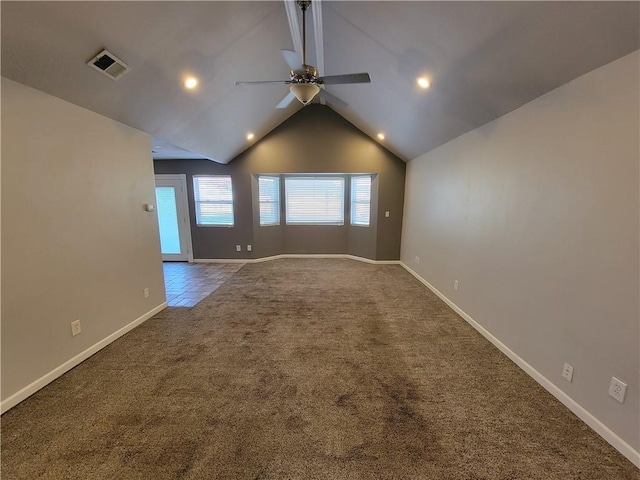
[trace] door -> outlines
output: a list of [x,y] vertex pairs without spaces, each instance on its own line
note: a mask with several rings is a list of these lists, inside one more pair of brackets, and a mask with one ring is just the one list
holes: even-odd
[[186,187],[186,175],[156,175],[156,199],[162,257],[163,261],[192,261],[191,239]]

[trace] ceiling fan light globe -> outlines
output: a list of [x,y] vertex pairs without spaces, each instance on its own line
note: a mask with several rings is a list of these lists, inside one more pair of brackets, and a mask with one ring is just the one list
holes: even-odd
[[290,90],[300,102],[304,105],[306,105],[311,102],[320,89],[317,85],[309,83],[298,83],[291,85]]

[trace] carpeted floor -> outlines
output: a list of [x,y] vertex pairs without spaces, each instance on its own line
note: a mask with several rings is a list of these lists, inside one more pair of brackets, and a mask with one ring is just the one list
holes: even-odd
[[637,479],[640,472],[399,266],[367,264],[349,260],[289,260],[247,265],[195,308],[168,308],[2,416],[2,479],[435,479],[475,480],[554,479]]

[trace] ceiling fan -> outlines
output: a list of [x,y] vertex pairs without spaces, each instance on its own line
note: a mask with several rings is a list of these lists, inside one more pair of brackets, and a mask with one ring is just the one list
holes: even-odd
[[303,37],[303,43],[302,60],[297,51],[287,50],[281,50],[284,59],[291,69],[289,80],[262,81],[245,81],[235,82],[236,86],[246,84],[252,85],[277,83],[284,84],[290,84],[290,93],[279,102],[276,108],[281,109],[286,108],[296,98],[305,106],[317,95],[336,107],[346,107],[347,103],[319,87],[325,85],[367,83],[371,82],[370,75],[366,73],[360,73],[325,76],[319,76],[316,67],[306,64],[306,11],[310,6],[312,0],[295,0],[302,11]]

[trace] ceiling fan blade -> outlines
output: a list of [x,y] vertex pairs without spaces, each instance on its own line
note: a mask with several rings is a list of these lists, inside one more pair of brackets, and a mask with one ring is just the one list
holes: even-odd
[[292,82],[289,80],[275,80],[273,81],[237,81],[236,80],[235,85],[249,85],[268,84],[287,84]]
[[302,62],[302,58],[298,52],[290,50],[282,49],[281,52],[284,59],[291,69],[295,71],[303,70]]
[[282,109],[286,108],[296,99],[295,95],[291,92],[290,92],[277,104],[276,108],[278,109]]
[[340,108],[348,107],[348,103],[347,103],[324,89],[320,89],[317,96],[322,98],[335,107]]
[[353,74],[335,75],[321,77],[318,79],[319,83],[323,83],[327,85],[336,84],[342,84],[365,83],[370,83],[371,81],[370,75],[367,73],[357,73]]

